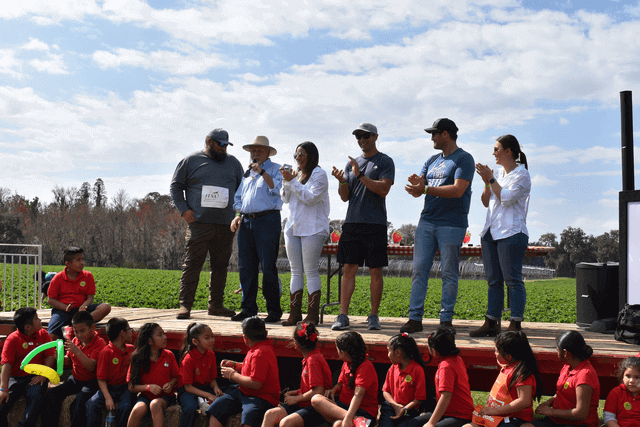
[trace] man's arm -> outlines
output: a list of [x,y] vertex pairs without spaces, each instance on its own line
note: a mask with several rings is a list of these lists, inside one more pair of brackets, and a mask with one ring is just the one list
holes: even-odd
[[[383,178],[379,180],[374,180],[370,178],[363,174],[362,177],[358,178],[367,189],[378,195],[385,198],[393,184],[392,180],[388,178]],[[355,159],[349,156],[350,161],[354,175],[358,177],[360,174],[359,166]]]
[[429,187],[426,194],[431,195],[438,197],[445,198],[459,198],[463,195],[467,188],[470,184],[470,181],[463,179],[455,179],[454,184],[437,187]]

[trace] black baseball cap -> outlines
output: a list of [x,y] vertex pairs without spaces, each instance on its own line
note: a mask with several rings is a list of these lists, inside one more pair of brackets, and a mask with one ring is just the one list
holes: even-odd
[[431,133],[441,131],[447,131],[457,133],[458,129],[455,123],[451,120],[447,118],[440,118],[435,121],[431,127],[424,129],[427,133]]

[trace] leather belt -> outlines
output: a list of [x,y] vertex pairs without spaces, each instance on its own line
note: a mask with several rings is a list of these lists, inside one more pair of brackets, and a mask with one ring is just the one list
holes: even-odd
[[277,212],[279,212],[279,210],[268,210],[264,211],[255,213],[244,213],[242,214],[244,218],[253,219],[258,218]]

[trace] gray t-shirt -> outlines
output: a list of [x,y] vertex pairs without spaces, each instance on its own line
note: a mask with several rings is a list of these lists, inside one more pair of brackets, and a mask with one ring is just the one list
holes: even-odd
[[178,164],[173,176],[170,189],[170,193],[174,204],[181,215],[186,211],[190,209],[194,211],[194,217],[197,222],[216,224],[230,224],[235,214],[233,207],[234,196],[243,178],[243,170],[241,164],[234,156],[228,155],[224,161],[217,162],[202,151],[198,151],[189,155]]
[[[357,177],[353,174],[350,161],[345,168],[345,178],[348,183],[350,192],[349,203],[345,223],[354,223],[377,224],[387,226],[387,216],[385,198],[378,195],[367,189]],[[367,177],[373,180],[380,180],[384,178],[390,179],[393,183],[395,175],[395,166],[393,160],[385,154],[379,152],[375,155],[367,158],[360,156],[355,159],[359,167],[360,171],[363,171]]]

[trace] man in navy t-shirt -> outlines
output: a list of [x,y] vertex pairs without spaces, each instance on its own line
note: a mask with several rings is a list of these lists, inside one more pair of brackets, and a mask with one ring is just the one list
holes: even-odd
[[368,318],[368,329],[377,330],[381,329],[378,314],[383,288],[382,267],[388,266],[387,249],[387,218],[385,198],[393,184],[395,172],[394,162],[391,158],[377,150],[376,143],[378,137],[377,128],[369,123],[363,123],[351,133],[356,137],[363,154],[355,159],[350,157],[344,171],[333,168],[332,174],[339,182],[339,194],[343,202],[349,202],[347,213],[338,245],[337,262],[344,264],[344,275],[341,286],[341,311],[332,327],[333,331],[349,329],[348,309],[355,286],[355,279],[358,267],[365,264],[370,268],[371,312]]
[[468,224],[468,216],[471,194],[471,183],[473,179],[475,164],[472,156],[457,146],[457,135],[458,129],[454,122],[446,118],[442,118],[435,121],[432,127],[425,129],[431,136],[435,149],[442,150],[441,154],[432,156],[423,166],[419,176],[414,174],[409,177],[405,190],[414,197],[425,195],[425,203],[415,235],[413,271],[408,322],[399,330],[403,332],[418,332],[423,330],[422,320],[429,275],[436,252],[440,249],[442,273],[442,292],[440,318],[441,326],[453,328],[452,321],[457,296],[459,255]]

